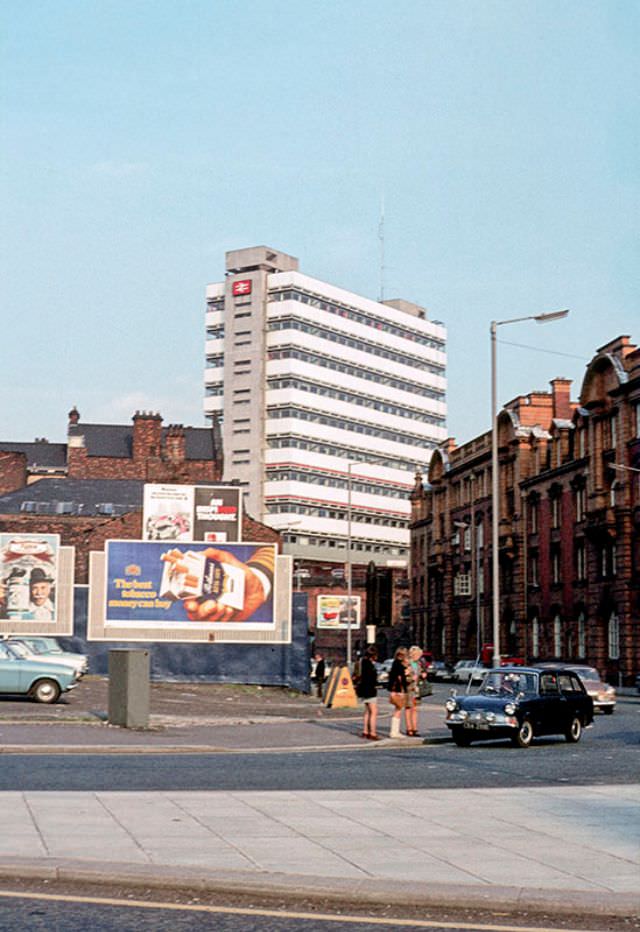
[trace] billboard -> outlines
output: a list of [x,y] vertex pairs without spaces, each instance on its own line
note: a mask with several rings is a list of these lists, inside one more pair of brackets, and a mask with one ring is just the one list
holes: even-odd
[[28,623],[41,622],[56,626],[56,597],[60,543],[59,535],[43,534],[22,534],[0,533],[0,621],[17,622],[20,628],[28,628]]
[[145,484],[143,507],[143,539],[151,541],[206,541],[214,543],[224,543],[238,541],[241,536],[241,489],[236,486],[161,484]]
[[268,630],[274,627],[274,600],[276,544],[239,543],[210,546],[203,542],[171,543],[151,541],[111,541],[105,543],[106,573],[104,595],[104,626],[130,629],[161,628],[212,631],[223,629]]
[[[349,596],[345,595],[324,594],[317,597],[317,608],[316,627],[322,629],[345,629],[349,628],[348,617]],[[361,596],[351,596],[352,611],[351,628],[359,628],[361,620]]]

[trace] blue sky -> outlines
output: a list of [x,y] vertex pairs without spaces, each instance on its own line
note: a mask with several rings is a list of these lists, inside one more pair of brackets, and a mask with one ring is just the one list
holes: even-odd
[[167,421],[201,426],[204,358],[204,288],[222,277],[226,249],[266,243],[299,257],[302,271],[375,298],[380,290],[378,227],[381,197],[385,202],[386,296],[415,300],[449,328],[449,432],[461,442],[490,427],[489,321],[570,307],[570,318],[540,328],[531,322],[501,329],[500,339],[528,347],[499,345],[499,400],[543,388],[557,375],[575,379],[574,396],[596,347],[624,332],[640,343],[640,104],[640,4],[631,0],[483,0],[179,0],[4,0],[1,14],[0,93],[3,365],[0,371],[0,440],[65,439],[67,410],[76,404],[84,421],[128,422],[135,409],[159,410]]

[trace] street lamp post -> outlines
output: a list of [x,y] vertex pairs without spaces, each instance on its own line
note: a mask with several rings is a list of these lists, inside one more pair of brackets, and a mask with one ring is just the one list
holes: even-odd
[[348,461],[348,487],[347,530],[347,643],[347,666],[350,671],[352,667],[352,467],[353,463]]
[[376,464],[358,461],[349,461],[347,464],[348,475],[347,484],[347,659],[347,666],[351,671],[352,665],[352,468],[354,465],[367,466],[372,466]]
[[499,617],[500,607],[499,576],[499,502],[497,400],[497,327],[532,320],[541,323],[548,322],[566,317],[570,310],[563,310],[498,321],[491,321],[490,327],[491,349],[491,397],[492,453],[492,596],[493,648],[493,667],[500,667],[500,621]]

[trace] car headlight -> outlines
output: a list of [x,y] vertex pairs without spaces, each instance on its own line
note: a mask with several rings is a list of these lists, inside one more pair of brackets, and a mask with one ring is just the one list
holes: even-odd
[[466,710],[461,710],[460,713],[460,717],[462,720],[466,720],[469,716],[469,712]]
[[453,712],[457,710],[457,704],[455,700],[454,699],[450,699],[446,701],[445,706],[446,711],[451,712]]
[[504,709],[505,714],[510,716],[514,714],[516,710],[515,705],[510,702],[505,704]]

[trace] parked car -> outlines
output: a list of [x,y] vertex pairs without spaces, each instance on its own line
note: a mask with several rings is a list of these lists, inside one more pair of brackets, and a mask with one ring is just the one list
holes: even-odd
[[88,670],[88,659],[86,655],[74,652],[64,651],[54,638],[41,636],[21,636],[11,635],[8,639],[10,643],[18,642],[24,645],[35,655],[48,657],[72,666],[83,676]]
[[429,678],[435,681],[442,682],[452,681],[453,677],[454,667],[444,661],[434,661],[432,668],[429,673]]
[[454,667],[452,677],[453,681],[458,683],[481,682],[488,671],[486,667],[478,664],[473,660],[460,660]]
[[636,675],[635,682],[635,686],[636,690],[640,695],[640,673]]
[[[606,714],[613,714],[616,704],[616,689],[602,680],[597,669],[586,665],[566,664],[567,668],[578,674],[593,702],[595,711],[601,711]],[[537,665],[543,669],[553,665],[545,662]]]
[[377,663],[376,664],[378,686],[384,688],[388,688],[389,675],[391,667],[393,663],[393,659],[387,659],[387,660]]
[[564,666],[545,669],[517,667],[489,670],[478,694],[458,696],[454,693],[445,705],[446,715],[445,721],[457,746],[468,746],[473,741],[508,737],[514,745],[525,748],[539,735],[563,734],[568,742],[579,742],[583,729],[593,723],[593,703],[578,675]]
[[9,695],[23,695],[32,698],[37,702],[50,704],[56,702],[62,693],[76,687],[79,676],[71,667],[45,659],[37,661],[23,658],[6,642],[0,642],[0,694]]
[[33,651],[27,644],[20,639],[14,638],[10,638],[5,642],[8,646],[10,651],[23,659],[32,661],[35,663],[45,664],[53,662],[72,670],[79,678],[83,675],[77,661],[68,659],[62,656],[50,656]]

